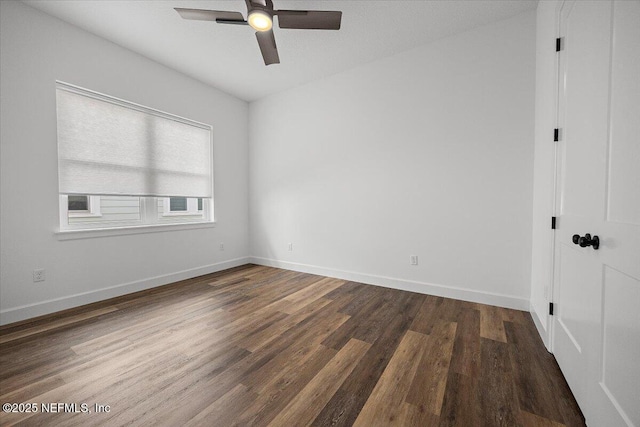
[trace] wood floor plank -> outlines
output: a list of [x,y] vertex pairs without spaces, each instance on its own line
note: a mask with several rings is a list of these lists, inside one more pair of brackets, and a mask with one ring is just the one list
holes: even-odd
[[344,324],[323,342],[324,345],[334,348],[338,350],[343,346],[354,336],[354,332],[359,328],[363,327],[362,322],[363,318],[368,318],[369,314],[383,306],[384,302],[375,298],[371,298],[364,304],[360,305],[359,310],[351,313],[349,321]]
[[[180,425],[179,420],[186,421],[195,416],[228,391],[226,390],[218,395],[209,395],[208,391],[210,382],[229,367],[239,363],[248,358],[249,354],[244,349],[229,348],[225,351],[221,351],[218,356],[207,359],[174,358],[168,363],[158,366],[142,365],[152,372],[150,377],[140,385],[140,395],[132,396],[132,407],[136,410],[117,411],[110,420],[110,425],[151,425],[161,421],[167,425]],[[126,404],[119,395],[112,395],[110,400],[115,402],[115,406],[122,406]],[[126,375],[127,379],[131,378],[136,379],[134,375]]]
[[[400,300],[398,305],[392,309],[395,313],[386,327],[363,358],[313,423],[314,426],[337,425],[352,425],[355,421],[392,357],[408,328],[411,324],[422,303],[420,298],[406,300],[403,304]],[[367,323],[367,317],[362,320]],[[362,380],[367,377],[367,381]]]
[[482,414],[481,407],[477,404],[478,388],[478,378],[469,376],[450,370],[448,378],[440,416],[439,427],[461,427],[474,426],[479,424]]
[[242,360],[208,381],[208,394],[212,398],[220,397],[240,382],[250,387],[262,381],[257,381],[258,374],[267,370],[271,372],[280,372],[282,365],[274,364],[273,360],[279,357],[285,364],[290,355],[306,351],[305,349],[318,345],[322,340],[336,329],[350,317],[342,314],[335,316],[331,313],[324,313],[312,318],[313,322],[309,322],[309,328],[299,328],[282,335],[280,339],[276,340],[262,351],[251,354]]
[[0,335],[0,344],[19,339],[33,335],[38,334],[58,328],[86,320],[116,311],[118,308],[114,306],[110,306],[91,311],[86,313],[79,314],[45,324],[24,329],[13,332]]
[[[104,404],[118,404],[108,397],[114,392],[109,389],[118,383],[128,388],[134,386],[139,382],[138,377],[149,369],[140,359],[132,369],[121,373],[106,366],[104,371],[95,371],[92,375],[80,376],[74,380],[65,380],[64,384],[59,387],[50,390],[44,393],[32,396],[28,401],[33,402],[102,402],[100,398],[106,398],[110,400]],[[56,425],[77,425],[77,417],[66,417],[62,414],[48,414],[41,411],[34,414],[20,414],[20,421],[28,419],[30,425],[44,425],[51,424],[54,419]],[[153,351],[145,352],[143,358],[159,366],[175,359],[177,355],[169,349],[161,352]],[[97,420],[105,417],[100,416]],[[13,416],[17,414],[9,414]]]
[[506,427],[521,426],[520,411],[517,395],[514,386],[514,380],[512,376],[508,344],[486,338],[481,338],[481,370],[477,391],[478,395],[477,402],[481,409],[480,425],[488,427]]
[[366,317],[361,317],[357,328],[353,330],[353,337],[369,343],[375,343],[378,338],[382,335],[382,331],[389,327],[392,323],[393,319],[403,313],[403,318],[409,320],[414,314],[423,297],[423,296],[407,292],[394,298],[393,300],[387,301],[376,310],[366,314]]
[[423,412],[427,412],[439,416],[443,402],[449,370],[457,324],[440,322],[432,328],[432,333],[428,337],[427,345],[422,354],[416,374],[413,379],[406,398],[406,402],[413,404]]
[[0,327],[0,398],[3,402],[84,402],[110,405],[111,411],[90,416],[70,413],[0,413],[0,425],[56,426],[175,425],[265,426],[269,425],[366,426],[551,426],[584,427],[584,419],[553,356],[546,351],[529,313],[261,266],[247,265]]
[[437,427],[439,422],[439,417],[431,413],[425,411],[421,408],[407,402],[403,402],[400,409],[400,416],[394,420],[390,420],[389,425],[401,427],[408,426],[433,427]]
[[238,426],[267,426],[324,366],[336,355],[337,351],[321,345],[315,345],[303,360],[302,358],[299,364],[295,365],[288,364],[259,387],[261,391],[256,398],[236,419],[231,425]]
[[504,328],[503,319],[499,308],[482,304],[478,304],[478,308],[480,312],[480,336],[489,339],[506,343],[507,341]]
[[[365,303],[361,304],[358,310],[350,310],[351,318],[334,333],[323,342],[323,344],[339,350],[350,338],[356,338],[369,343],[374,343],[381,334],[381,331],[388,327],[393,317],[397,316],[403,310],[408,308],[411,312],[415,312],[415,304],[412,300],[421,300],[422,296],[409,293],[406,293],[393,300],[372,297]],[[378,290],[374,289],[371,292],[375,295]]]
[[516,310],[504,308],[499,308],[503,321],[507,322],[516,323],[523,325],[526,325],[532,322],[531,314],[527,312],[523,311]]
[[429,343],[429,337],[423,334],[409,330],[404,336],[388,365],[355,422],[354,426],[368,427],[374,425],[385,425],[389,423],[401,424],[406,420],[400,419],[407,414],[401,411],[402,405],[408,393],[423,354],[427,351]]
[[364,284],[350,281],[348,281],[340,287],[332,291],[326,295],[326,298],[335,299],[340,296],[346,294],[354,296],[358,294],[368,286]]
[[267,345],[284,333],[293,328],[298,324],[317,313],[327,305],[331,303],[331,300],[324,298],[319,298],[301,309],[297,312],[291,315],[284,317],[279,321],[273,323],[266,328],[248,335],[243,339],[238,342],[239,346],[248,350],[254,352]]
[[[549,388],[548,392],[550,396],[554,396],[564,420],[564,424],[568,426],[575,427],[583,426],[585,423],[584,417],[572,394],[566,381],[553,355],[547,351],[538,333],[535,325],[532,320],[522,324],[517,330],[521,332],[528,342],[530,354],[537,359],[546,377]],[[506,331],[510,330],[508,323],[505,323]]]
[[552,395],[556,397],[564,419],[564,424],[570,427],[581,427],[585,425],[585,418],[572,393],[555,359],[551,360],[548,365],[554,365],[549,367],[549,374],[552,378],[553,386],[550,392]]
[[305,364],[308,363],[309,356],[318,351],[323,334],[324,333],[320,332],[315,336],[310,338],[306,341],[296,342],[275,356],[265,364],[252,372],[250,377],[243,379],[243,383],[259,393],[263,392],[271,383],[270,379],[278,379],[285,374],[291,371],[299,371],[305,369]]
[[[215,335],[215,330],[202,328],[198,319],[183,323],[179,326],[189,332],[180,333],[177,328],[166,328],[162,330],[147,331],[146,334],[140,335],[133,334],[128,336],[120,336],[117,345],[109,347],[107,351],[100,347],[92,340],[91,345],[92,353],[83,348],[82,357],[78,358],[78,364],[67,369],[71,375],[82,375],[86,372],[93,372],[100,368],[105,361],[127,363],[127,359],[134,356],[138,351],[151,352],[168,348],[176,350],[183,345],[185,338],[191,338],[195,336],[201,340],[206,333],[209,340],[215,340],[220,341],[222,338]],[[196,342],[190,342],[190,346],[195,346]],[[192,325],[194,329],[187,328]]]
[[[548,363],[544,363],[545,359],[549,360],[549,354],[540,348],[540,344],[525,326],[517,323],[505,322],[505,327],[510,347],[511,361],[521,409],[530,413],[561,423],[565,422],[563,414],[562,401],[556,398],[559,393],[552,390],[559,385],[557,381],[554,381],[555,373],[550,374],[550,370],[554,367]],[[575,411],[566,411],[570,413]]]
[[444,299],[440,297],[431,296],[427,296],[424,301],[419,311],[410,327],[411,330],[425,334],[429,334],[434,323],[437,318],[437,312]]
[[477,378],[479,374],[480,364],[480,312],[474,309],[464,309],[461,313],[458,319],[455,339],[450,369],[456,372],[472,378]]
[[530,413],[526,411],[521,411],[521,418],[523,422],[523,427],[566,427],[565,425],[537,415]]
[[58,375],[52,375],[38,381],[31,382],[20,388],[9,391],[2,389],[5,387],[0,387],[0,402],[27,402],[32,397],[55,389],[64,385],[65,381]]
[[287,406],[269,425],[273,427],[286,425],[307,426],[313,421],[363,356],[370,347],[368,343],[352,338],[303,389],[298,395],[293,398]]
[[225,421],[232,421],[239,411],[255,397],[254,393],[239,384],[217,400],[207,406],[210,399],[207,398],[204,387],[198,385],[192,386],[194,391],[182,392],[176,388],[172,388],[174,393],[178,390],[177,398],[174,398],[175,404],[172,408],[162,407],[157,407],[150,411],[154,415],[149,419],[144,418],[136,420],[135,424],[146,425],[152,425],[154,418],[159,417],[164,425],[172,426],[181,425],[186,419],[197,420],[190,425],[226,425]]
[[[135,322],[126,327],[120,328],[84,341],[70,347],[74,352],[80,355],[85,354],[94,354],[102,348],[116,343],[125,339],[130,342],[135,341],[137,337],[145,337],[164,330],[177,321],[183,322],[186,320],[173,310],[168,310],[164,313],[159,312],[145,320]],[[213,319],[220,317],[224,313],[224,309],[214,309],[209,313],[209,317]],[[186,310],[186,307],[175,307],[179,310]],[[212,303],[208,299],[206,303]]]
[[298,311],[307,305],[345,284],[346,282],[342,280],[326,278],[328,279],[322,279],[315,283],[283,298],[283,300],[288,302],[289,304],[280,310],[286,313],[292,314]]
[[[197,427],[205,425],[219,425],[224,426],[231,425],[238,414],[242,412],[243,408],[256,398],[257,394],[253,392],[243,385],[239,384],[219,399],[214,402],[184,424],[184,427]],[[184,418],[178,417],[178,422]]]
[[356,297],[356,295],[351,293],[342,293],[330,298],[328,293],[326,298],[331,300],[331,303],[326,306],[327,310],[329,310],[343,314],[350,315],[344,309],[347,305],[351,304]]
[[362,285],[355,294],[355,298],[339,310],[343,313],[353,316],[362,311],[363,307],[374,300],[381,305],[389,301],[393,300],[395,295],[391,289],[374,286],[370,286]]

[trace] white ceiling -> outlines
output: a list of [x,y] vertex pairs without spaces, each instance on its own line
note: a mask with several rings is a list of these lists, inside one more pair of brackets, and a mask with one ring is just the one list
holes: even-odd
[[173,7],[237,11],[246,16],[245,0],[22,0],[27,4],[249,102],[314,80],[451,35],[535,9],[538,0],[451,0],[447,1],[401,0],[273,0],[276,9],[341,10],[343,14],[341,31],[293,30],[274,28],[281,64],[264,65],[253,31],[250,27],[182,20]]

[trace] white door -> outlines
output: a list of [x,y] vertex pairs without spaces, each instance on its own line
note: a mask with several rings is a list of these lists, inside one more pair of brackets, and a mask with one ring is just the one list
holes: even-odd
[[[558,126],[561,130],[558,145],[557,222],[554,285],[554,305],[552,350],[590,426],[640,426],[640,0],[620,1],[567,1],[561,6],[559,22],[563,48],[559,54]],[[583,237],[583,245],[590,242],[584,238],[587,233],[599,237],[599,248],[574,244],[573,235]]]

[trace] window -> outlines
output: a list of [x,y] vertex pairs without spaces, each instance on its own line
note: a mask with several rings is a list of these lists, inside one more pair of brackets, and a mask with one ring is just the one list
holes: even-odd
[[[78,195],[68,195],[66,201],[69,217],[78,218],[85,218],[90,217],[95,218],[102,217],[101,212],[101,204],[100,197],[96,196]],[[66,203],[63,200],[62,203]]]
[[57,81],[56,89],[57,101],[60,225],[62,231],[70,230],[203,222],[213,222],[213,187],[211,126],[162,112]]
[[164,216],[194,215],[202,215],[203,209],[202,198],[171,197],[169,198],[164,198],[162,211]]
[[188,210],[187,205],[188,205],[187,201],[188,199],[184,197],[172,197],[174,198],[169,198],[169,211],[172,212],[185,212]]
[[69,211],[80,212],[89,212],[89,196],[68,196],[68,207]]

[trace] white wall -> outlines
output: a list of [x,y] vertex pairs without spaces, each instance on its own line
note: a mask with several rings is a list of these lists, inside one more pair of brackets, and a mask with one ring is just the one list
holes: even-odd
[[[535,66],[535,12],[531,12],[365,65],[250,104],[250,222],[251,250],[256,262],[402,288],[528,310],[530,296]],[[409,266],[409,255],[419,255],[419,266]]]
[[553,233],[550,222],[554,212],[553,200],[554,192],[555,146],[553,139],[553,130],[556,126],[556,90],[557,86],[555,40],[557,33],[556,10],[558,1],[540,1],[537,8],[536,31],[536,56],[535,133],[533,210],[531,294],[531,308],[532,316],[546,345],[548,346],[548,304],[552,285]]
[[[244,263],[248,254],[248,105],[244,102],[20,3],[1,1],[1,87],[1,188],[1,245],[0,322],[5,323],[136,290]],[[55,94],[56,79],[213,125],[214,132],[216,228],[64,241],[58,241],[54,234],[58,226],[57,165]],[[32,282],[32,269],[46,269],[46,282],[36,284]],[[219,242],[225,242],[225,252],[219,250]]]

